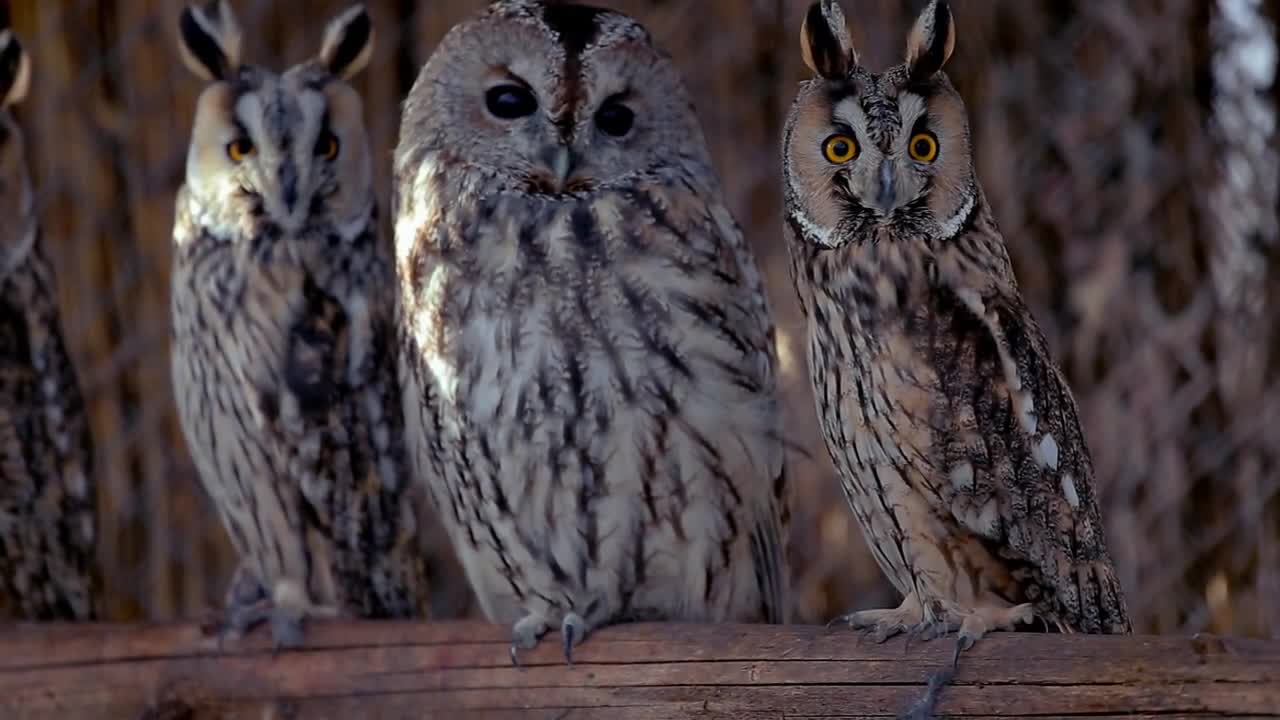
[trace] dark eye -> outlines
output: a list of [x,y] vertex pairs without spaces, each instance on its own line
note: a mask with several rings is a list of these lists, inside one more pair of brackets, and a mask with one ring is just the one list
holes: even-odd
[[604,133],[617,137],[621,137],[629,133],[634,124],[635,116],[633,111],[621,103],[611,101],[605,103],[596,114],[596,124]]
[[315,146],[314,151],[315,155],[323,157],[327,160],[333,160],[338,155],[339,149],[339,142],[337,138],[331,131],[325,130],[320,135]]
[[486,93],[485,98],[487,109],[496,117],[509,120],[531,115],[537,108],[537,101],[533,94],[526,88],[516,85],[502,85],[489,89]]
[[234,162],[238,163],[255,152],[255,146],[248,138],[238,138],[228,144],[226,150],[229,158]]

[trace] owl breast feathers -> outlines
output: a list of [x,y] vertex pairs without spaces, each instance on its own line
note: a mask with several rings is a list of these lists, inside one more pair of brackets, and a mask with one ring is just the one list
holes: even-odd
[[368,147],[359,98],[345,80],[363,68],[371,51],[372,27],[363,7],[352,7],[332,19],[317,57],[280,74],[239,62],[239,26],[225,1],[182,13],[183,53],[191,69],[211,82],[198,102],[185,183],[178,196],[172,292],[173,374],[181,421],[197,468],[242,560],[228,594],[229,629],[240,630],[268,618],[277,644],[298,643],[302,617],[342,613],[365,617],[407,617],[427,612],[423,561],[414,538],[417,511],[407,473],[394,356],[394,300],[391,260],[379,244]]
[[417,473],[426,479],[488,618],[512,624],[515,644],[527,646],[555,626],[568,649],[593,627],[632,618],[780,621],[788,609],[785,559],[785,479],[772,354],[773,333],[756,266],[722,200],[695,117],[676,73],[638,24],[616,13],[562,3],[504,2],[451,31],[424,68],[406,104],[397,155],[396,244],[406,332],[402,358],[408,435]]
[[941,70],[955,44],[954,25],[946,2],[930,2],[915,24],[903,64],[876,75],[859,66],[837,1],[821,0],[806,14],[802,50],[817,77],[802,86],[787,124],[784,154],[787,230],[794,281],[807,319],[813,388],[825,438],[854,511],[881,567],[906,598],[900,608],[852,613],[849,622],[884,636],[910,629],[931,632],[959,629],[962,647],[989,630],[1030,623],[1035,617],[1063,631],[1122,633],[1130,630],[1123,594],[1105,543],[1090,458],[1070,391],[1017,288],[1005,248],[974,172],[964,105]]

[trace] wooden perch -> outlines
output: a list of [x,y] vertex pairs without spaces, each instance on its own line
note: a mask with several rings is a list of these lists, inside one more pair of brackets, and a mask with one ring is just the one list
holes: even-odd
[[[195,625],[23,625],[0,628],[0,718],[195,720],[209,718],[605,718],[611,720],[895,717],[924,696],[926,677],[950,664],[953,639],[906,645],[899,639],[877,646],[845,628],[652,624],[615,626],[594,634],[575,653],[575,666],[565,667],[556,636],[522,656],[522,669],[510,665],[506,630],[477,623],[335,622],[313,622],[305,649],[273,655],[263,633],[227,643],[222,650]],[[988,637],[963,655],[954,683],[940,690],[936,716],[994,717],[1063,716],[1169,717],[1220,716],[1280,717],[1280,642],[1209,637],[1106,637],[1000,633]]]

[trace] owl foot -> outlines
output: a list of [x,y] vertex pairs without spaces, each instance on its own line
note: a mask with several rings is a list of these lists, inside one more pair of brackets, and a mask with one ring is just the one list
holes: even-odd
[[[520,667],[518,655],[520,649],[532,649],[549,629],[549,625],[541,618],[535,615],[527,615],[513,626],[510,654],[513,665]],[[573,648],[583,642],[590,630],[590,626],[580,615],[570,612],[564,616],[560,627],[564,657],[569,667],[573,666],[572,654]]]
[[953,658],[953,669],[957,668],[960,654],[971,647],[989,632],[999,630],[1015,630],[1018,624],[1030,624],[1034,622],[1035,614],[1033,605],[1026,603],[1006,608],[981,607],[966,613],[952,613],[950,620],[959,620],[959,630]]
[[543,635],[548,631],[549,627],[543,619],[537,615],[529,614],[517,621],[512,628],[512,639],[510,649],[510,655],[512,663],[516,668],[520,666],[518,655],[520,649],[528,650],[534,648]]
[[911,628],[920,624],[924,618],[922,610],[914,592],[906,596],[899,607],[891,609],[878,609],[853,612],[833,619],[827,626],[837,623],[847,623],[850,628],[862,630],[872,638],[874,642],[881,643],[898,634],[908,632]]
[[312,605],[299,593],[294,585],[286,581],[279,584],[273,597],[267,597],[266,590],[253,574],[242,566],[235,574],[227,594],[227,606],[218,636],[220,649],[226,638],[243,636],[261,624],[268,623],[275,652],[301,646],[303,639],[303,624],[307,618],[338,617],[337,607]]

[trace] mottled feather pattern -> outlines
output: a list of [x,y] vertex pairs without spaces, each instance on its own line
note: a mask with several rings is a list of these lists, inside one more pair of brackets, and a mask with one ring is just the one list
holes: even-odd
[[244,238],[221,237],[191,223],[186,192],[179,199],[173,290],[174,370],[181,416],[206,487],[223,516],[235,546],[268,588],[275,578],[293,578],[319,602],[336,603],[359,616],[411,616],[425,613],[424,568],[410,549],[415,523],[410,504],[394,365],[390,262],[376,242],[376,218],[371,210],[366,226],[348,238],[327,227],[307,227],[291,238],[265,219]]
[[33,223],[27,231],[34,235],[22,256],[7,258],[11,264],[0,276],[0,421],[0,617],[34,620],[89,620],[97,618],[100,588],[95,565],[95,493],[92,481],[92,443],[78,380],[63,341],[53,269],[44,254],[38,228]]
[[[849,244],[832,250],[797,249],[795,275],[811,331],[810,361],[818,407],[829,449],[880,565],[904,595],[929,583],[919,577],[935,552],[970,576],[963,581],[949,580],[934,592],[943,598],[957,594],[955,582],[972,587],[958,595],[992,592],[1010,604],[1033,602],[1038,616],[1061,629],[1089,632],[1127,632],[1129,622],[1115,573],[1103,541],[1101,519],[1092,490],[1092,469],[1073,398],[1050,356],[1042,335],[1019,298],[989,211],[983,200],[959,236],[940,242],[909,235]],[[975,315],[972,300],[979,300],[1002,332],[998,339],[985,317]],[[1053,464],[1036,456],[1048,436],[1056,449]],[[1005,354],[1013,358],[1015,376],[1006,375]],[[1033,429],[1019,412],[1035,417]],[[1030,398],[1032,405],[1024,410],[1019,398]]]
[[474,171],[449,172],[445,159],[420,152],[400,162],[397,217],[415,222],[411,248],[400,238],[400,265],[406,314],[405,403],[410,435],[432,440],[416,447],[417,473],[427,479],[488,617],[513,623],[530,611],[552,622],[573,611],[593,625],[635,618],[781,621],[786,613],[783,446],[779,438],[770,324],[755,269],[738,230],[722,206],[702,202],[712,189],[681,174],[636,178],[626,186],[566,198],[479,191],[486,179]]
[[1131,631],[1125,601],[1107,548],[1094,488],[1093,470],[1074,399],[1018,289],[1004,243],[975,173],[966,109],[942,68],[954,49],[956,29],[946,1],[932,0],[922,11],[908,40],[904,62],[877,74],[859,66],[837,0],[821,0],[810,9],[802,35],[802,55],[818,77],[802,84],[786,124],[783,159],[787,233],[793,280],[807,322],[809,362],[818,414],[831,458],[878,564],[905,598],[899,608],[851,612],[847,621],[882,638],[907,631],[929,635],[958,629],[960,650],[992,630],[1013,628],[1038,620],[1061,631],[1124,633]]

